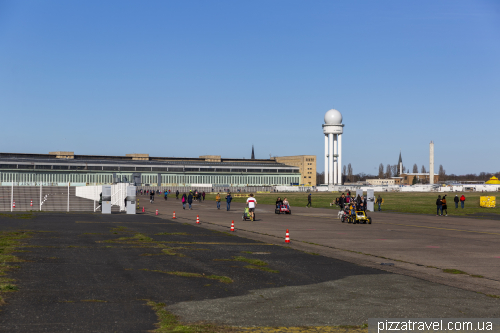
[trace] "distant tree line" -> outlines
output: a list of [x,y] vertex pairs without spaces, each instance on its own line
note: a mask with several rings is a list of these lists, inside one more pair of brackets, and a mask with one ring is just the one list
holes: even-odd
[[[362,172],[355,175],[351,163],[347,165],[344,165],[342,169],[342,175],[343,183],[349,183],[362,181],[366,181],[366,179],[381,178],[381,179],[394,177],[400,174],[398,165],[392,165],[388,164],[384,167],[382,163],[379,164],[378,175],[367,174]],[[473,174],[457,175],[453,174],[447,175],[446,171],[442,165],[440,165],[438,173],[440,182],[455,180],[459,182],[464,181],[486,181],[493,176],[500,177],[500,171],[496,173],[481,172],[478,174]],[[321,184],[325,184],[325,177],[324,173],[317,173],[317,185]],[[418,165],[414,163],[412,170],[413,173],[418,173]],[[423,164],[421,167],[420,173],[428,173],[424,165]],[[417,180],[415,176],[414,180],[414,184],[421,182],[421,180]],[[403,173],[409,172],[409,169],[403,168]]]

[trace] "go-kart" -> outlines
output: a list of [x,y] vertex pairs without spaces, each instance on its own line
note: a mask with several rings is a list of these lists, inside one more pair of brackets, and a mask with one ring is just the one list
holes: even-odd
[[287,214],[291,214],[291,209],[286,205],[278,205],[280,206],[276,206],[275,210],[275,214],[280,214],[282,213]]
[[372,222],[372,221],[371,217],[368,217],[364,211],[356,211],[352,223],[355,224],[362,224],[360,223],[367,224],[371,224]]
[[354,219],[353,215],[351,215],[349,210],[347,210],[343,212],[343,213],[340,217],[342,223],[352,223]]

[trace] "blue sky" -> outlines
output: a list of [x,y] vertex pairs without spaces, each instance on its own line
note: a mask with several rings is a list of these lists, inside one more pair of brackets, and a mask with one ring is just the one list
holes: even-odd
[[428,164],[429,141],[435,141],[436,169],[441,163],[448,173],[500,172],[499,138],[500,118],[500,1],[122,1],[0,1],[0,152],[45,153],[57,150],[68,150],[80,154],[123,155],[129,153],[148,153],[152,156],[196,157],[200,155],[213,154],[236,158],[249,158],[254,143],[257,157],[309,154],[318,156],[318,171],[323,171],[324,140],[321,127],[325,112],[331,108],[341,110],[344,120],[343,163],[352,163],[354,172],[377,173],[379,163],[396,164],[401,148],[405,166]]

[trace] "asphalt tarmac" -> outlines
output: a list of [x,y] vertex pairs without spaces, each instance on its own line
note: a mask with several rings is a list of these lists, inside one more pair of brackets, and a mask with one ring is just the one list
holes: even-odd
[[[147,214],[153,214],[158,208],[160,216],[168,219],[175,210],[179,219],[192,224],[198,214],[208,228],[219,230],[228,230],[231,220],[235,220],[235,225],[239,235],[262,241],[283,244],[286,229],[289,229],[293,248],[309,251],[370,267],[379,267],[383,263],[392,263],[394,267],[383,267],[387,270],[473,291],[500,296],[500,233],[497,221],[489,219],[478,219],[462,217],[374,212],[368,213],[374,223],[370,225],[341,223],[337,217],[338,209],[291,207],[292,215],[278,215],[274,213],[274,206],[258,204],[256,209],[257,219],[254,223],[241,220],[244,204],[240,203],[232,203],[230,211],[226,211],[224,202],[221,209],[217,211],[215,201],[195,202],[191,211],[183,210],[179,201],[172,194],[166,202],[159,197],[153,205],[139,196]],[[463,274],[450,274],[450,271]]]
[[6,216],[0,217],[0,230],[32,230],[34,235],[24,245],[16,255],[25,261],[17,264],[19,268],[8,272],[8,277],[14,279],[19,291],[1,294],[8,303],[0,307],[0,331],[5,332],[138,332],[153,330],[158,319],[154,311],[147,305],[147,301],[162,302],[184,322],[204,321],[241,327],[262,326],[307,326],[362,325],[372,317],[499,317],[500,300],[485,295],[328,257],[208,229],[206,224],[192,225],[180,219],[175,220],[142,214],[137,215],[59,214],[42,213],[31,219],[17,219]]

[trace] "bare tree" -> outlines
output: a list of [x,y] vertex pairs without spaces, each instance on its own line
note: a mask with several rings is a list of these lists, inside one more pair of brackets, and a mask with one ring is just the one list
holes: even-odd
[[342,175],[345,176],[346,176],[347,172],[347,167],[345,164],[343,167]]
[[353,169],[351,165],[351,163],[349,163],[347,167],[347,174],[348,178],[352,183],[353,179]]
[[382,163],[380,163],[379,167],[378,178],[384,178],[384,167]]
[[438,171],[439,179],[440,181],[444,181],[446,177],[446,172],[441,164],[439,167],[439,173]]
[[413,173],[418,173],[418,167],[416,163],[413,165]]
[[392,177],[392,169],[390,164],[388,164],[387,163],[385,176],[387,179]]
[[320,173],[318,171],[316,177],[317,185],[322,184],[326,183],[324,181],[325,172],[324,174],[324,172]]
[[426,169],[424,165],[422,165],[421,169],[421,173],[425,173],[423,174],[427,173]]
[[403,173],[407,173],[408,170],[407,169],[404,165],[402,169]]
[[392,165],[391,168],[392,174],[395,178],[399,173],[398,170],[398,168],[399,170],[398,165]]

